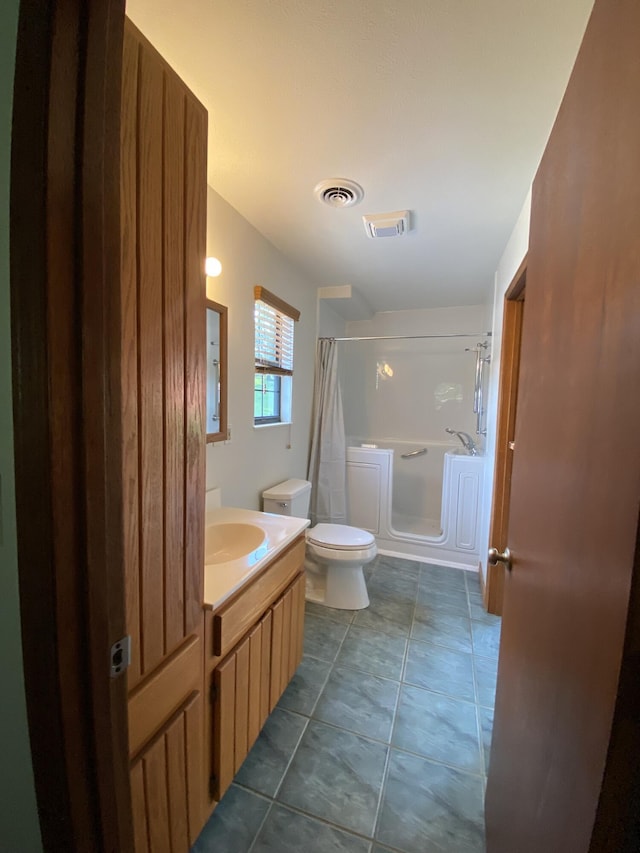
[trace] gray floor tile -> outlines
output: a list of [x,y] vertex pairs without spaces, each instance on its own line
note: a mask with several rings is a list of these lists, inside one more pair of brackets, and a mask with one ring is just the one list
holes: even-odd
[[[251,853],[369,853],[369,842],[310,817],[292,811],[276,804],[274,805],[257,838]],[[227,853],[221,849],[219,853]],[[228,853],[236,853],[229,849]]]
[[356,735],[311,720],[277,796],[279,801],[371,838],[388,747],[365,739]]
[[417,604],[413,624],[411,630],[411,638],[419,641],[432,643],[467,652],[472,652],[471,629],[469,617],[460,614],[447,612],[440,610],[435,610],[427,605]]
[[466,591],[462,588],[450,587],[430,581],[428,584],[421,584],[417,596],[417,602],[423,605],[433,611],[458,613],[467,617],[469,616],[469,605]]
[[403,680],[411,684],[473,702],[475,695],[472,656],[468,653],[416,641],[410,641]]
[[493,624],[487,624],[472,620],[471,624],[474,654],[489,658],[498,658],[500,638],[500,630],[501,626],[500,621]]
[[497,661],[493,659],[484,658],[474,655],[473,660],[478,704],[482,706],[493,708],[495,701],[495,695],[497,679]]
[[278,707],[283,708],[309,716],[314,707],[327,679],[331,666],[330,662],[310,657],[304,657],[295,674],[278,703]]
[[501,621],[500,617],[493,614],[488,613],[485,608],[481,597],[469,595],[469,608],[471,619],[487,625],[499,625]]
[[389,765],[389,771],[376,832],[376,840],[408,853],[481,853],[485,850],[483,816],[483,784],[481,779],[392,749]]
[[370,598],[377,598],[392,599],[411,603],[415,603],[418,587],[418,579],[401,573],[394,573],[386,571],[380,571],[373,576],[367,585]]
[[467,589],[470,594],[475,594],[482,595],[482,590],[480,580],[480,576],[479,572],[474,572],[468,571],[464,573],[466,582]]
[[249,850],[270,806],[270,801],[232,785],[216,808],[214,812],[191,849],[191,853],[219,853],[219,851],[227,851],[235,853],[245,853]]
[[465,578],[466,572],[459,569],[443,566],[424,564],[421,571],[421,582],[435,581],[450,587],[466,589]]
[[256,742],[235,777],[235,781],[258,792],[271,797],[275,796],[276,792],[308,721],[305,717],[280,709],[275,709],[266,722]]
[[347,634],[336,661],[336,665],[345,666],[400,681],[406,648],[406,640],[402,637],[397,637],[352,625]]
[[373,598],[369,607],[358,612],[355,617],[353,624],[359,627],[368,628],[397,636],[408,637],[413,616],[414,605],[406,602],[398,602],[391,598]]
[[305,618],[304,649],[305,655],[332,662],[335,658],[348,629],[348,625],[321,618],[308,614]]
[[316,602],[306,601],[305,606],[306,614],[335,621],[344,624],[350,624],[353,620],[354,615],[358,611],[349,610],[345,610],[327,607]]
[[398,683],[350,669],[339,668],[335,666],[316,706],[314,718],[372,738],[389,742],[392,724],[397,702],[399,687]]
[[494,714],[493,709],[479,707],[478,711],[480,720],[484,759],[484,765],[485,773],[489,772],[489,765],[493,726]]
[[392,739],[392,745],[477,774],[483,772],[478,735],[478,728],[475,705],[415,687],[403,684]]
[[421,572],[422,564],[417,561],[408,559],[388,556],[379,554],[372,564],[373,571],[386,570],[394,572],[400,572],[406,575],[418,578]]

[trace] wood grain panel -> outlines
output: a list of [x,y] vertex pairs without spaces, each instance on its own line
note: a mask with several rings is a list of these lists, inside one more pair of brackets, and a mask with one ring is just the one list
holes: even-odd
[[235,720],[235,772],[238,771],[248,752],[248,741],[247,737],[249,710],[249,676],[250,642],[248,637],[241,644],[236,651]]
[[206,252],[206,194],[207,190],[206,159],[207,113],[194,99],[187,99],[185,121],[185,393],[185,605],[185,632],[193,631],[200,622],[204,592],[204,575],[193,571],[192,566],[204,566],[204,516],[206,420],[206,283],[204,271],[204,260]]
[[250,651],[248,697],[248,705],[247,742],[250,749],[257,738],[264,720],[261,719],[261,677],[262,655],[262,625],[260,622],[249,635]]
[[205,818],[203,807],[205,799],[206,787],[203,783],[204,757],[203,740],[204,714],[204,695],[199,692],[191,697],[185,708],[185,722],[186,744],[185,760],[186,768],[187,793],[187,804],[189,835],[190,844],[194,844],[202,828]]
[[279,596],[299,570],[304,558],[305,539],[301,538],[292,547],[265,569],[261,575],[237,597],[218,613],[214,614],[214,654],[223,654],[232,647],[256,622],[272,601]]
[[164,391],[162,353],[163,349],[162,318],[162,271],[163,102],[163,69],[157,58],[148,51],[141,51],[139,59],[138,190],[138,296],[139,428],[141,489],[140,496],[140,513],[145,522],[140,526],[141,546],[142,672],[148,672],[161,661],[164,654],[164,526],[163,522],[164,488]]
[[123,472],[123,516],[126,576],[126,610],[127,630],[132,639],[131,661],[128,673],[129,689],[136,685],[141,675],[140,591],[139,558],[139,487],[138,404],[138,388],[137,243],[137,106],[138,44],[130,32],[125,32],[123,54],[121,141],[121,194],[121,321],[122,361],[121,367],[123,435],[122,458]]
[[270,698],[271,684],[271,652],[272,630],[272,614],[269,610],[261,621],[262,635],[262,657],[260,679],[260,714],[261,726],[265,722],[271,710]]
[[149,850],[146,800],[144,775],[142,762],[138,762],[131,770],[131,786],[134,833],[135,853],[153,853]]
[[202,644],[199,635],[193,635],[160,667],[156,668],[152,675],[144,680],[129,697],[129,728],[130,756],[135,756],[148,740],[161,728],[163,723],[183,702],[186,696],[193,690],[201,687],[202,671]]
[[232,782],[235,772],[235,690],[236,660],[235,655],[231,655],[214,672],[214,685],[216,693],[216,699],[214,704],[213,725],[214,733],[213,754],[214,794],[216,799],[220,799],[223,793]]
[[300,604],[299,587],[301,578],[298,578],[291,587],[292,596],[291,631],[290,646],[290,650],[288,662],[287,683],[291,680],[298,665],[299,633],[299,625],[301,616],[300,611]]
[[165,805],[159,793],[145,787],[148,831],[150,853],[167,843],[176,850],[187,850],[201,829],[203,814],[203,574],[205,370],[206,366],[204,261],[206,228],[206,112],[148,41],[127,21],[122,116],[123,159],[121,184],[124,236],[121,257],[123,288],[121,326],[125,349],[125,367],[122,387],[125,406],[126,559],[128,628],[132,635],[134,660],[129,683],[129,754],[140,761],[147,781],[161,772],[159,753],[164,748]]
[[289,670],[290,664],[290,660],[293,657],[291,648],[292,636],[292,618],[293,614],[292,599],[293,594],[291,586],[284,595],[283,604],[283,621],[282,644],[281,667],[281,685],[280,690],[281,694],[285,690],[290,678]]
[[299,619],[298,626],[296,668],[302,660],[304,651],[305,605],[306,581],[304,571],[300,579],[298,587],[298,609]]
[[189,836],[187,798],[187,781],[185,775],[186,736],[185,731],[186,711],[168,730],[165,736],[166,742],[167,781],[170,793],[168,806],[171,848],[175,853],[188,850],[189,846]]
[[171,843],[168,804],[168,786],[165,737],[156,741],[144,756],[143,767],[145,782],[146,805],[149,840],[149,849],[154,853],[171,853]]
[[304,623],[305,583],[305,577],[303,572],[292,586],[292,626],[290,650],[289,665],[289,680],[291,680],[302,659]]
[[184,520],[185,396],[184,271],[184,200],[185,193],[184,156],[185,96],[181,85],[174,75],[166,74],[164,80],[164,163],[163,168],[164,188],[163,228],[164,264],[163,291],[165,459],[165,654],[171,652],[185,635],[185,603]]
[[284,607],[282,599],[276,602],[272,608],[271,664],[270,691],[270,711],[272,711],[279,700],[282,690],[282,648]]

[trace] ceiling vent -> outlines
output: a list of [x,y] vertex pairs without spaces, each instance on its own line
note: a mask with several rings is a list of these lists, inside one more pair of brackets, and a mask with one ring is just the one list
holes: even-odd
[[335,208],[344,208],[353,206],[360,202],[364,196],[363,188],[357,183],[348,179],[336,178],[332,178],[323,181],[317,184],[314,191],[319,200],[328,205]]
[[389,213],[363,216],[364,227],[368,237],[374,239],[405,236],[410,229],[410,211],[404,210]]

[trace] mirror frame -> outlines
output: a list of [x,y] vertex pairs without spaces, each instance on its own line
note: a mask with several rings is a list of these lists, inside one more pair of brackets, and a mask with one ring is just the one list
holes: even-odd
[[210,443],[228,440],[227,413],[227,316],[228,311],[227,307],[207,298],[206,303],[206,310],[213,310],[219,315],[220,333],[219,378],[220,395],[219,404],[219,411],[220,431],[213,433],[206,432],[206,442]]

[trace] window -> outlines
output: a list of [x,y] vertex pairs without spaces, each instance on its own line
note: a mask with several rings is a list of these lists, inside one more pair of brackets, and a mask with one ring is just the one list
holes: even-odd
[[254,291],[255,301],[254,319],[255,327],[254,424],[259,425],[287,422],[291,420],[291,392],[293,369],[294,337],[294,322],[299,319],[300,312],[262,287],[256,287]]

